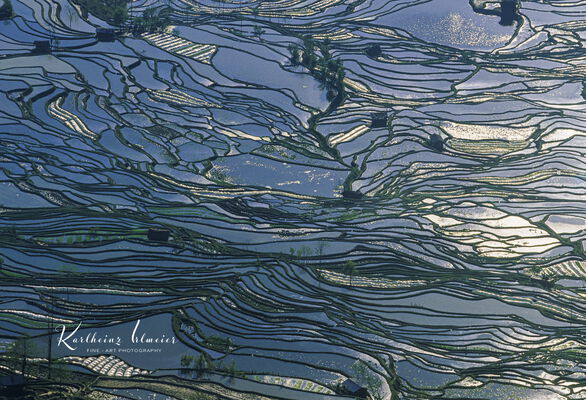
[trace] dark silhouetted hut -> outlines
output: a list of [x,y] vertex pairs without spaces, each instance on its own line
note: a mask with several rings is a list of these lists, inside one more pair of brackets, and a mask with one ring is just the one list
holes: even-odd
[[116,33],[114,29],[108,28],[97,28],[96,31],[96,37],[98,41],[105,42],[111,42],[115,41],[116,35]]
[[161,229],[151,229],[153,228],[149,229],[147,234],[147,238],[152,241],[166,242],[168,241],[170,236],[170,232],[169,230]]
[[34,47],[33,51],[34,53],[43,54],[47,54],[51,52],[51,44],[49,40],[41,40],[39,41],[34,41],[33,43]]
[[388,117],[387,113],[383,112],[380,112],[376,113],[372,113],[371,116],[371,122],[370,127],[373,128],[382,128],[387,126],[388,118]]
[[432,148],[440,152],[443,151],[444,147],[444,143],[440,135],[438,134],[432,134],[429,143]]
[[345,380],[342,385],[344,393],[355,397],[361,399],[365,399],[369,397],[369,393],[367,389],[359,385],[355,382],[350,379]]
[[374,58],[380,57],[382,54],[382,50],[379,44],[372,44],[367,47],[365,52],[369,57]]

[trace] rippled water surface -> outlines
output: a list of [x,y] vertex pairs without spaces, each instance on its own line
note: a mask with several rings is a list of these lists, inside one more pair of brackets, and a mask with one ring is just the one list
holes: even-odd
[[[239,1],[141,0],[130,2],[132,16],[152,7],[171,7],[171,24],[162,31],[120,35],[114,42],[96,42],[95,28],[108,25],[91,15],[86,22],[67,0],[12,0],[15,16],[0,23],[0,340],[9,351],[13,342],[29,342],[29,379],[41,378],[47,369],[32,370],[30,365],[46,365],[49,340],[52,358],[68,368],[70,391],[80,390],[79,377],[96,373],[90,390],[95,398],[170,399],[204,398],[257,399],[351,399],[335,384],[349,378],[368,388],[375,399],[474,399],[565,400],[586,398],[585,259],[586,219],[584,77],[585,4],[578,1],[519,1],[516,18],[503,25],[500,3],[482,0]],[[344,94],[333,98],[314,72],[291,61],[289,45],[301,46],[304,37],[329,48],[330,57],[342,63]],[[68,348],[58,341],[62,329],[69,333],[79,326],[78,336],[94,333],[125,339],[134,330],[177,340],[159,345],[157,354],[114,351],[117,345]],[[183,355],[207,360],[205,371],[180,368]],[[33,54],[33,41],[53,39],[52,54]],[[149,228],[170,231],[168,243],[147,239]],[[22,370],[6,354],[0,367],[4,374]],[[380,55],[366,55],[372,45],[380,46]]]

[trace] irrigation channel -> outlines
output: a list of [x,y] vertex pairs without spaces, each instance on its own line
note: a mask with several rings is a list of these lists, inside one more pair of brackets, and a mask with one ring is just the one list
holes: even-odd
[[[0,21],[0,342],[0,376],[25,374],[25,391],[30,398],[147,399],[355,399],[344,383],[347,379],[368,390],[372,399],[468,399],[565,400],[586,398],[586,268],[585,101],[582,95],[586,69],[584,1],[520,0],[508,22],[504,15],[505,3],[477,0],[285,0],[274,1],[138,0],[129,3],[131,18],[149,9],[168,11],[168,23],[161,28],[117,34],[113,41],[97,41],[96,29],[111,26],[66,0],[11,0],[13,15]],[[50,40],[50,48],[33,50],[34,41]]]

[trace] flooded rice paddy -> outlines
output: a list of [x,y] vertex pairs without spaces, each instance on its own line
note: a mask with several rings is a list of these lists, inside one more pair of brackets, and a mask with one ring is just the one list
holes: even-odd
[[[510,24],[502,24],[501,3],[481,0],[231,1],[139,0],[129,3],[131,17],[151,7],[171,7],[171,24],[161,31],[122,35],[112,42],[97,42],[94,29],[108,25],[91,15],[86,22],[77,7],[64,0],[12,0],[15,17],[0,21],[0,270],[1,279],[0,340],[8,350],[15,341],[27,341],[30,379],[42,377],[46,370],[32,371],[30,364],[46,365],[49,340],[53,359],[72,375],[97,374],[90,391],[97,398],[163,399],[214,398],[245,399],[352,399],[335,385],[349,378],[368,388],[375,399],[474,399],[565,400],[585,398],[586,268],[585,101],[582,95],[586,67],[584,3],[522,0]],[[311,69],[291,62],[291,45],[302,46],[303,37],[329,49],[329,56],[343,65],[342,90],[334,97]],[[157,342],[158,353],[138,352],[141,343],[88,345],[71,339],[93,334],[126,340],[134,334],[175,340]],[[53,39],[51,54],[34,54],[33,41]],[[170,232],[169,241],[148,240],[148,231],[155,229]],[[21,370],[6,355],[0,368],[5,374]],[[82,386],[73,379],[61,384],[73,392]],[[58,341],[80,327],[67,344]]]

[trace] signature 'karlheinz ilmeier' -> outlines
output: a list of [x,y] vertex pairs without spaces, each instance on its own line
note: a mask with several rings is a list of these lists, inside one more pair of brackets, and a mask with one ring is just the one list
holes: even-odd
[[[66,336],[66,328],[64,324],[56,328],[57,331],[61,331],[58,339],[57,346],[63,345],[72,351],[77,349],[79,344],[109,344],[117,346],[121,346],[123,343],[123,338],[120,336],[110,336],[107,334],[100,335],[97,331],[90,332],[85,335],[76,335],[81,326],[81,321],[74,330]],[[139,328],[141,320],[137,320],[130,336],[130,342],[137,344],[175,344],[177,339],[173,336],[168,337],[164,334],[157,336],[152,335],[147,332],[139,332]]]

